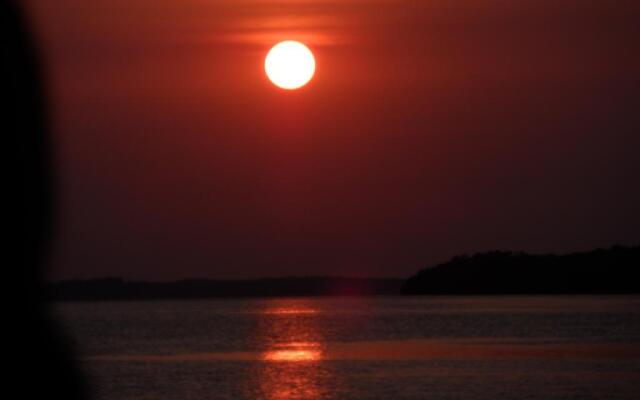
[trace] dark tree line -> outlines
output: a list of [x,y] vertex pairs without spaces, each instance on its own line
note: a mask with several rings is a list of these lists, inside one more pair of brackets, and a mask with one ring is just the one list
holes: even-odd
[[595,294],[640,293],[640,281],[637,277],[640,270],[640,246],[627,247],[615,246],[608,249],[599,249],[587,252],[573,253],[562,255],[534,255],[521,252],[512,252],[496,251],[459,256],[443,264],[422,270],[405,282],[402,290],[404,294]]

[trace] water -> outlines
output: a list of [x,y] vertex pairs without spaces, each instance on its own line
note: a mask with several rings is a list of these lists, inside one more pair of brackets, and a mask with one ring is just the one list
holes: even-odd
[[77,348],[77,356],[97,399],[636,399],[640,389],[640,297],[597,297],[436,297],[319,298],[81,303],[58,303],[54,309]]

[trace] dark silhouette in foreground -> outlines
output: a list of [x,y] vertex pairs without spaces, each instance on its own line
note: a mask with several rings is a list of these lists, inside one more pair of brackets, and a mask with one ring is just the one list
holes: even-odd
[[640,246],[628,247],[616,246],[609,249],[599,249],[588,252],[574,253],[563,255],[533,255],[524,253],[504,252],[497,251],[457,257],[443,264],[423,270],[406,281],[402,289],[403,294],[485,294],[489,295],[502,294],[625,294],[640,293],[640,282],[637,278],[640,268]]
[[88,280],[62,281],[51,285],[50,292],[53,300],[85,300],[89,301],[100,300],[168,299],[185,299],[227,297],[276,297],[299,296],[329,296],[398,295],[404,280],[398,279],[373,279],[322,277],[289,277],[246,280],[188,280],[173,282],[152,282],[128,281],[118,278],[111,278]]
[[47,259],[52,217],[52,187],[49,139],[40,71],[37,58],[17,3],[13,1],[1,1],[0,6],[0,69],[2,110],[2,133],[16,146],[5,146],[5,151],[17,153],[16,165],[9,165],[17,168],[16,179],[7,179],[5,198],[9,200],[8,217],[8,232],[17,242],[15,246],[8,246],[4,267],[5,294],[10,288],[9,320],[3,320],[4,343],[7,350],[3,361],[9,372],[4,380],[4,396],[31,399],[49,397],[69,400],[85,398],[85,388],[72,356],[61,335],[56,328],[44,303],[43,269]]

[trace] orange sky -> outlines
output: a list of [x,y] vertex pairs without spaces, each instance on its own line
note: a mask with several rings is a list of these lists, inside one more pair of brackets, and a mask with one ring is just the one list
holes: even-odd
[[[148,279],[334,274],[372,276],[407,276],[419,268],[463,252],[502,249],[537,251],[566,251],[640,240],[640,190],[631,171],[640,170],[639,149],[640,30],[638,2],[522,0],[395,1],[331,0],[265,1],[231,0],[29,0],[29,8],[47,65],[60,179],[60,216],[52,276],[56,278],[115,275]],[[297,92],[276,89],[264,75],[263,60],[269,48],[283,38],[306,42],[316,56],[317,72],[310,84]]]

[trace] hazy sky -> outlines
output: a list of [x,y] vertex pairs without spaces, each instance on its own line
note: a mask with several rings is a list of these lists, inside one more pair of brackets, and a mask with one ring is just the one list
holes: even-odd
[[[29,0],[29,8],[47,65],[59,180],[59,212],[51,278],[117,276],[136,279],[217,278],[294,275],[405,276],[459,253],[499,249],[550,253],[640,242],[640,3],[636,1],[482,0],[367,1],[361,0]],[[284,91],[273,86],[264,75],[263,60],[270,46],[283,39],[301,39],[316,55],[317,71],[311,83],[299,91]]]

